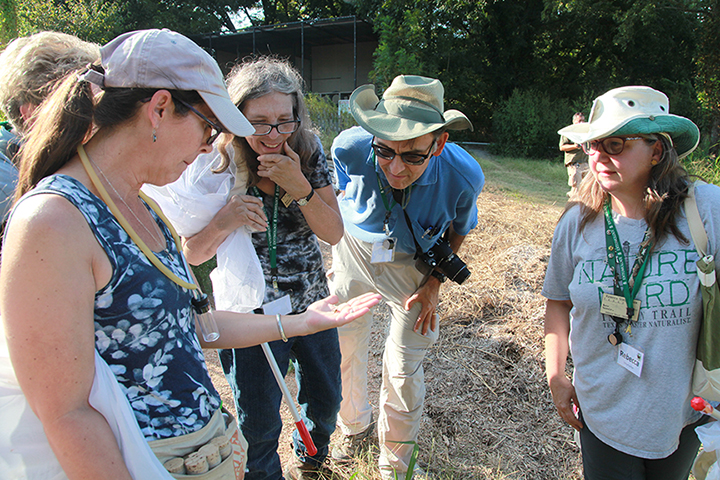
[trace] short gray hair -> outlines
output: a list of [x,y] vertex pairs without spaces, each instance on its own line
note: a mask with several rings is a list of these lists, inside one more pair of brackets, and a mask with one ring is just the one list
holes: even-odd
[[99,60],[100,56],[98,45],[83,41],[74,36],[57,32],[41,32],[30,36],[17,38],[10,43],[0,55],[0,108],[18,131],[22,133],[27,128],[20,112],[20,107],[27,103],[38,107],[53,90],[57,82],[72,71]]

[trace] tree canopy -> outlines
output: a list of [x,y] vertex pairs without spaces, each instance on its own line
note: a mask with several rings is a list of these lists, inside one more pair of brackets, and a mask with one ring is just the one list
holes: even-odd
[[717,144],[720,126],[720,0],[352,0],[197,0],[191,3],[167,0],[0,0],[0,45],[17,36],[45,29],[60,30],[101,44],[122,32],[142,28],[169,28],[188,34],[235,30],[238,16],[247,17],[255,26],[354,14],[373,23],[379,38],[371,78],[382,91],[397,74],[417,74],[440,78],[446,89],[447,108],[459,108],[470,117],[477,128],[470,138],[491,141],[499,134],[495,114],[506,109],[511,98],[538,102],[527,109],[534,112],[549,108],[545,127],[549,132],[569,123],[574,110],[588,111],[592,99],[611,88],[629,84],[645,84],[663,91],[671,100],[671,112],[690,117],[708,131],[711,144]]

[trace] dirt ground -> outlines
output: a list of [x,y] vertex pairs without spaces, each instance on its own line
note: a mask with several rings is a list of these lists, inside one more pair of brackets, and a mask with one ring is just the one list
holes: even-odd
[[[544,375],[543,344],[543,324],[544,300],[539,294],[550,251],[552,232],[562,208],[513,199],[501,192],[487,189],[479,197],[479,226],[467,237],[460,255],[473,273],[462,286],[448,282],[442,287],[439,311],[441,333],[438,342],[430,349],[424,363],[427,393],[419,440],[420,460],[435,478],[450,479],[533,480],[580,479],[581,475],[579,452],[574,442],[572,429],[560,420],[551,401]],[[369,366],[369,390],[376,414],[380,380],[382,347],[388,322],[387,306],[376,306]],[[334,468],[339,478],[349,478],[359,470],[359,478],[378,479],[374,457],[348,468]],[[207,357],[213,379],[227,406],[233,405],[231,395],[214,352],[208,351]],[[282,406],[285,425],[280,443],[280,456],[285,460],[290,459],[289,436],[294,427],[287,406]],[[294,380],[287,378],[292,390]]]

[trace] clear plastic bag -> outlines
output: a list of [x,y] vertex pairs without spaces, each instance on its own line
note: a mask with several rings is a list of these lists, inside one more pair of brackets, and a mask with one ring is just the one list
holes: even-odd
[[698,480],[720,480],[720,468],[718,465],[718,454],[720,454],[720,422],[716,421],[711,422],[696,428],[695,430],[699,438],[703,445],[703,449],[699,452],[692,469],[694,477]]
[[[186,170],[176,182],[162,187],[143,185],[143,191],[156,201],[181,236],[190,237],[201,231],[227,202],[231,191],[237,188],[234,175],[227,170],[221,173],[213,173],[212,169],[220,162],[220,154],[215,148],[212,153],[200,155]],[[217,268],[210,273],[212,283],[216,309],[242,312],[249,312],[262,305],[265,289],[265,283],[262,269],[253,246],[249,229],[242,227],[230,234],[217,250]],[[248,179],[244,178],[237,182],[246,184]],[[231,161],[231,169],[235,165]]]

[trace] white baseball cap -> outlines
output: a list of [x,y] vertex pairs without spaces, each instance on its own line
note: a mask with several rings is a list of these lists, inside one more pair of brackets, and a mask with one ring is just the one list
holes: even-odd
[[197,91],[225,129],[237,136],[250,136],[256,131],[231,100],[226,87],[222,73],[216,61],[206,52],[194,42],[181,34],[165,29],[151,29],[125,33],[115,38],[100,49],[104,76],[104,86],[119,88],[155,88],[188,91]]

